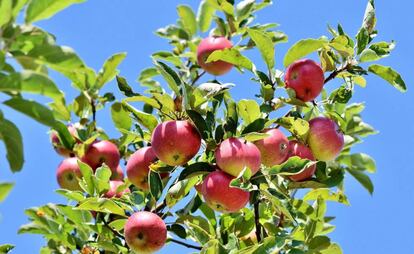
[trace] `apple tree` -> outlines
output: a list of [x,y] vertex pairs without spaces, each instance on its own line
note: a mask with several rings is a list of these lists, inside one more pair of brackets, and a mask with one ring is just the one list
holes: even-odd
[[[270,0],[256,1],[202,0],[197,11],[184,4],[177,7],[178,22],[155,31],[157,35],[169,41],[171,49],[152,53],[153,65],[139,73],[138,81],[146,90],[140,93],[116,70],[127,54],[117,53],[107,59],[98,72],[86,66],[73,51],[55,44],[53,35],[29,25],[15,25],[11,20],[3,31],[11,30],[6,53],[27,61],[23,72],[2,74],[7,82],[0,82],[11,98],[5,104],[51,127],[51,142],[58,153],[64,157],[57,170],[57,180],[61,188],[57,192],[69,201],[65,204],[50,204],[25,210],[30,222],[20,228],[19,233],[42,234],[46,242],[40,253],[150,253],[159,250],[166,244],[176,244],[200,253],[342,254],[340,246],[330,240],[329,235],[334,229],[332,216],[327,213],[327,201],[349,205],[345,192],[344,177],[349,174],[371,193],[375,190],[368,174],[376,172],[375,161],[368,154],[352,152],[352,148],[368,136],[376,133],[375,129],[362,119],[363,103],[351,103],[355,85],[366,87],[365,75],[377,75],[402,92],[406,90],[405,82],[394,69],[373,62],[388,56],[394,47],[394,42],[378,41],[374,1],[369,0],[361,27],[355,36],[350,35],[340,26],[328,28],[329,35],[299,40],[284,54],[283,71],[275,68],[275,46],[287,42],[287,35],[277,29],[277,24],[258,24],[255,20],[256,15],[271,4]],[[64,94],[54,86],[41,86],[52,82],[43,74],[50,68],[64,74],[80,94],[66,107]],[[41,1],[31,0],[26,9],[26,21],[30,22],[45,18],[77,1],[62,0],[52,8]],[[253,90],[251,97],[237,101],[232,96],[232,91],[243,84],[222,83],[219,79],[233,68],[241,74]],[[119,132],[119,137],[109,137],[99,125],[96,112],[109,106],[114,126]],[[53,101],[48,107],[22,98],[20,92],[33,92],[51,97]],[[121,96],[111,93],[102,94],[102,87],[114,79],[117,83]],[[261,55],[263,63],[253,63],[246,55],[249,50]],[[45,78],[26,83],[31,75]]]

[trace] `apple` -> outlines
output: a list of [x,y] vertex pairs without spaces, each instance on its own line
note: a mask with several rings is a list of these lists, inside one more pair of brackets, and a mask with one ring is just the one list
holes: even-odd
[[128,245],[132,251],[139,253],[152,253],[157,251],[163,247],[166,241],[167,237],[167,229],[165,224],[163,220],[157,215],[153,213],[145,211],[141,211],[133,214],[129,217],[125,225],[124,230],[125,240]]
[[307,141],[316,159],[324,161],[328,161],[332,160],[336,158],[343,148],[344,144],[344,136],[336,122],[331,119],[324,117],[317,117],[309,121],[309,133]]
[[[50,139],[53,146],[53,147],[58,154],[65,157],[72,157],[74,156],[73,151],[70,150],[63,146],[58,136],[58,133],[54,130],[53,129],[50,133]],[[78,142],[79,142],[79,140],[77,134],[77,130],[75,126],[71,124],[67,126],[69,132],[74,139]]]
[[124,174],[122,169],[119,164],[115,171],[112,171],[111,180],[117,180],[122,181],[124,178]]
[[210,54],[215,51],[233,47],[232,43],[227,38],[220,36],[211,36],[203,39],[199,44],[197,50],[197,57],[198,63],[201,67],[203,69],[207,72],[216,76],[225,74],[231,70],[233,66],[232,64],[221,60],[208,63],[206,62]]
[[261,158],[260,151],[253,143],[246,141],[242,139],[232,137],[225,140],[221,143],[215,151],[216,162],[219,168],[223,171],[233,176],[237,177],[244,168],[247,167],[250,169],[253,175],[259,171],[261,163]]
[[120,161],[120,154],[117,146],[113,143],[107,140],[97,141],[91,144],[88,148],[85,154],[82,158],[82,162],[88,164],[94,171],[104,163],[110,168],[112,172],[116,171]]
[[130,193],[130,190],[127,188],[122,191],[117,191],[118,187],[124,184],[124,182],[122,181],[114,180],[109,182],[110,187],[108,191],[104,196],[108,198],[117,197],[115,198],[120,198],[126,193]]
[[155,128],[152,135],[151,144],[153,150],[157,158],[168,165],[175,166],[183,165],[193,158],[198,152],[201,145],[201,136],[197,130],[190,122],[183,120],[170,120],[172,121],[167,121],[160,124]]
[[312,101],[319,95],[322,90],[324,83],[324,74],[322,69],[319,64],[309,59],[305,59],[296,61],[290,65],[287,69],[285,79],[286,87],[294,90],[297,98],[305,102]]
[[78,178],[79,178],[83,177],[78,164],[78,159],[75,157],[70,157],[72,158],[67,158],[62,161],[59,165],[56,174],[58,183],[61,188],[71,190],[71,191],[82,190],[80,186],[79,185]]
[[[298,142],[299,141],[291,140],[293,141],[289,141],[289,153],[288,157],[290,157],[297,156],[303,159],[315,160],[315,158],[312,153],[312,152],[309,147],[303,144]],[[297,174],[289,176],[289,178],[293,181],[297,182],[306,180],[312,177],[315,172],[316,168],[316,164],[306,168],[301,172]]]
[[201,192],[207,204],[213,209],[222,212],[236,212],[245,207],[248,202],[250,197],[250,193],[241,189],[229,186],[234,177],[233,177],[219,170],[214,172],[209,173],[204,180],[201,188]]
[[260,151],[261,155],[261,161],[265,166],[270,167],[280,164],[286,160],[289,152],[288,146],[289,142],[286,136],[279,129],[276,128],[264,130],[264,133],[268,134],[269,136],[263,139],[253,142]]
[[148,181],[148,175],[150,170],[149,166],[157,160],[157,158],[152,147],[148,146],[138,150],[132,154],[127,162],[126,168],[127,176],[130,182],[140,189],[143,190],[149,190]]

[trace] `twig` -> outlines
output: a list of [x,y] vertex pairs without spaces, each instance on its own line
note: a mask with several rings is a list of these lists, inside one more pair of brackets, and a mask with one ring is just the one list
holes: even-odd
[[348,63],[346,65],[339,69],[336,69],[324,80],[324,84],[328,83],[329,81],[333,79],[339,74],[344,71],[348,69],[351,65],[352,64]]
[[118,237],[124,240],[125,240],[124,236],[117,231],[112,228],[104,218],[104,217],[101,216],[102,221],[107,228]]
[[170,240],[169,238],[170,241],[186,247],[189,248],[195,249],[198,250],[202,250],[202,247],[198,246],[197,246],[190,244],[177,240],[171,238]]
[[205,71],[202,72],[196,76],[196,78],[192,81],[191,86],[194,86],[197,81],[207,72]]
[[255,232],[258,244],[261,240],[261,226],[259,220],[259,205],[260,201],[258,201],[254,203],[254,207],[255,223],[256,230]]
[[155,213],[159,213],[167,206],[166,199],[164,199],[162,203],[156,206],[154,210]]

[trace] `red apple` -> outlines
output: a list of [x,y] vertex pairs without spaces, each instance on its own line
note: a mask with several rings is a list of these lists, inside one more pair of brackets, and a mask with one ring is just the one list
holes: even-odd
[[111,180],[117,180],[122,181],[124,178],[124,174],[122,169],[118,164],[118,168],[117,166],[116,171],[113,171],[111,176]]
[[153,213],[145,211],[141,211],[133,214],[128,219],[125,225],[124,230],[125,240],[128,245],[132,251],[139,253],[152,253],[157,251],[163,247],[166,241],[167,235],[167,229],[165,224],[163,220],[157,215]]
[[305,102],[312,101],[319,95],[322,90],[324,83],[324,74],[322,69],[319,64],[309,59],[305,59],[296,61],[290,65],[287,69],[285,79],[286,87],[294,90],[297,98]]
[[216,163],[221,170],[233,176],[237,177],[244,168],[247,167],[250,169],[253,175],[259,171],[261,163],[261,158],[260,151],[253,143],[246,141],[242,139],[232,137],[223,141],[218,147],[215,152]]
[[119,164],[120,158],[120,154],[118,149],[116,145],[109,141],[105,140],[101,141],[97,141],[90,145],[85,154],[81,160],[85,163],[89,165],[94,171],[104,163],[110,168],[112,172],[116,171]]
[[203,196],[207,204],[213,209],[222,212],[236,212],[243,208],[249,202],[250,194],[249,192],[233,187],[229,186],[234,177],[231,176],[221,171],[216,171],[208,174],[206,178],[204,179],[201,190]]
[[[52,130],[50,133],[50,139],[53,146],[53,147],[58,154],[65,157],[70,157],[74,155],[72,151],[63,146],[63,145],[60,140],[56,131]],[[72,137],[77,141],[79,141],[78,137],[77,136],[77,130],[74,125],[70,125],[72,124],[68,125],[68,130]]]
[[208,63],[206,62],[210,54],[215,51],[233,47],[232,43],[227,38],[223,37],[211,36],[213,37],[208,37],[203,39],[198,46],[197,51],[197,56],[198,64],[207,72],[214,75],[222,75],[228,72],[232,69],[233,65],[227,62],[221,60]]
[[315,157],[319,160],[325,161],[329,161],[335,159],[341,151],[344,145],[344,137],[339,127],[336,122],[328,118],[322,117],[318,117],[309,121],[309,133],[307,141]]
[[[289,142],[289,153],[288,157],[297,156],[303,159],[315,160],[311,150],[310,151],[309,147],[303,144],[293,140]],[[301,172],[297,174],[289,176],[289,178],[293,181],[297,182],[306,180],[312,177],[315,172],[316,168],[316,164],[306,168]]]
[[125,183],[122,181],[113,180],[115,181],[109,181],[110,187],[108,191],[104,196],[108,198],[110,198],[114,197],[118,198],[122,197],[125,193],[130,193],[130,190],[127,188],[122,191],[118,192],[117,190],[119,186],[123,185]]
[[173,166],[183,165],[193,158],[197,153],[201,145],[201,136],[197,130],[190,122],[182,120],[183,121],[167,121],[160,124],[153,131],[151,142],[152,148],[157,158],[168,165]]
[[72,158],[67,158],[62,161],[58,167],[56,175],[57,175],[57,179],[58,183],[61,188],[70,190],[74,191],[78,190],[82,190],[80,186],[79,185],[78,178],[81,178],[82,176],[80,169],[78,165],[78,159],[74,157],[70,157]]
[[275,128],[276,129],[268,129],[263,132],[270,135],[262,140],[259,140],[254,143],[260,151],[261,155],[261,161],[265,166],[270,167],[280,164],[286,160],[289,152],[288,145],[289,142],[287,138],[280,130]]
[[126,170],[129,181],[133,184],[140,189],[145,190],[149,190],[148,181],[148,176],[150,169],[150,165],[157,160],[157,158],[151,146],[145,147],[138,150],[132,154],[127,163]]

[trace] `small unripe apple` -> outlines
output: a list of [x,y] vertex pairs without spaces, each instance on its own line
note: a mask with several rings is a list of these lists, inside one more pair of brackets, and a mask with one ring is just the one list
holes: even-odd
[[204,180],[201,189],[202,194],[207,204],[213,209],[222,212],[236,212],[245,207],[248,202],[250,197],[250,193],[241,189],[229,186],[234,177],[231,176],[221,171],[216,171],[208,174]]
[[56,174],[58,183],[61,188],[71,190],[71,191],[82,190],[79,184],[78,178],[79,178],[83,177],[78,164],[78,159],[75,157],[70,157],[72,158],[67,158],[62,161],[58,167],[57,172]]
[[280,130],[275,128],[276,129],[268,129],[263,132],[269,135],[269,136],[261,140],[256,141],[254,143],[261,153],[261,161],[265,166],[270,167],[280,164],[286,160],[289,152],[288,145],[289,142],[286,136]]
[[165,224],[163,220],[157,215],[153,213],[145,211],[141,211],[133,214],[129,217],[125,225],[124,230],[125,240],[132,251],[139,253],[152,253],[157,251],[163,247],[166,241],[167,237],[167,229]]
[[[50,133],[50,139],[53,146],[53,147],[58,154],[64,157],[70,157],[74,155],[72,151],[63,146],[63,145],[60,140],[56,131],[52,130]],[[67,126],[69,132],[74,139],[79,142],[79,140],[77,136],[77,130],[74,125],[71,124]]]
[[85,163],[89,165],[94,171],[104,163],[110,168],[112,172],[115,172],[119,164],[120,160],[120,154],[118,149],[116,145],[111,142],[107,140],[97,141],[90,145],[81,160]]
[[261,163],[261,157],[259,149],[252,143],[241,139],[232,137],[225,140],[218,146],[215,152],[216,163],[221,170],[231,175],[236,177],[241,173],[246,166],[251,170],[253,176],[259,171]]
[[215,51],[233,47],[232,43],[227,38],[223,37],[212,36],[203,39],[198,46],[197,51],[197,56],[198,64],[207,72],[216,76],[225,74],[231,70],[233,66],[232,64],[221,60],[208,63],[206,62],[210,54]]
[[130,193],[130,190],[127,188],[121,191],[117,191],[117,188],[125,183],[122,181],[115,180],[109,182],[110,187],[108,191],[104,196],[108,198],[116,197],[118,198],[122,197],[125,193]]
[[153,150],[157,158],[168,165],[175,166],[183,165],[192,159],[197,153],[201,145],[201,136],[197,130],[190,122],[183,120],[178,121],[170,120],[172,121],[167,121],[160,124],[155,128],[152,135],[151,144]]
[[307,141],[314,155],[318,160],[325,161],[329,161],[335,159],[341,151],[344,145],[344,137],[339,127],[336,122],[331,119],[324,117],[318,117],[309,121],[309,133]]
[[113,180],[117,180],[122,181],[124,178],[124,174],[122,169],[120,165],[119,164],[115,171],[112,171],[112,174],[110,179]]
[[297,98],[305,102],[311,101],[315,99],[321,92],[324,84],[324,74],[322,69],[319,64],[309,59],[305,59],[296,61],[290,65],[287,69],[285,79],[286,87],[294,90]]
[[[314,161],[315,159],[309,147],[303,144],[298,142],[299,141],[291,140],[293,141],[289,141],[289,153],[288,157],[298,156],[299,157],[303,159],[308,159]],[[306,180],[312,177],[315,172],[316,168],[316,164],[306,168],[301,172],[297,174],[289,176],[289,178],[293,181],[297,182]]]

